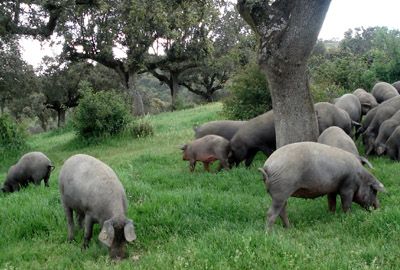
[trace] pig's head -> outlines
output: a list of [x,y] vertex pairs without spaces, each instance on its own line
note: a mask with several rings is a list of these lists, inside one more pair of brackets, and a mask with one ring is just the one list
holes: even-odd
[[110,257],[114,260],[123,259],[125,255],[126,246],[126,242],[131,242],[136,239],[136,235],[134,229],[133,221],[123,216],[121,217],[114,217],[104,222],[103,226],[98,238],[103,243],[109,248]]
[[241,162],[246,158],[247,152],[247,147],[243,144],[238,143],[230,141],[228,147],[229,145],[230,150],[228,154],[228,162],[230,166],[234,165],[238,166],[240,162]]
[[177,146],[177,148],[183,151],[183,155],[182,160],[190,160],[190,157],[188,155],[186,150],[187,150],[188,145],[187,144],[182,146]]
[[364,178],[353,198],[353,201],[357,203],[363,207],[363,208],[368,209],[372,206],[376,209],[379,208],[379,202],[377,196],[377,192],[380,191],[387,193],[387,192],[382,183],[379,182],[372,174],[368,173]]
[[1,188],[1,192],[5,192],[3,193],[8,192],[12,192],[13,190],[11,186],[5,184],[5,186],[4,184]]
[[378,156],[381,156],[386,150],[386,145],[380,142],[376,144],[375,143],[374,149],[375,147],[375,151]]
[[365,147],[366,145],[366,149],[365,151],[366,155],[370,155],[374,149],[375,138],[375,134],[374,134],[371,132],[370,132],[366,134],[363,134],[363,140]]

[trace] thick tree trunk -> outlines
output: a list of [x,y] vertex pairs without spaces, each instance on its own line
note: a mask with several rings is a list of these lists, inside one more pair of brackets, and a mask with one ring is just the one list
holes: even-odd
[[269,5],[267,1],[258,0],[254,1],[238,0],[237,6],[240,13],[258,35],[260,43],[258,57],[259,63],[268,80],[270,88],[274,112],[277,148],[287,144],[303,141],[317,141],[318,135],[318,125],[315,114],[311,92],[309,87],[307,71],[307,60],[316,41],[331,0],[278,0]]
[[175,72],[171,72],[170,74],[171,82],[171,86],[170,84],[171,90],[170,88],[171,92],[172,104],[172,109],[173,111],[177,109],[176,104],[176,100],[178,96],[179,86],[178,81],[179,73]]
[[63,125],[65,124],[66,116],[66,111],[60,108],[61,109],[57,110],[58,118],[57,127],[59,128]]
[[137,84],[138,76],[137,72],[131,72],[129,75],[128,89],[127,90],[129,95],[131,99],[132,109],[132,114],[137,116],[141,116],[145,115],[143,102],[142,97]]
[[315,115],[314,106],[308,83],[306,66],[290,68],[286,69],[284,74],[275,74],[269,70],[268,66],[262,69],[267,76],[270,88],[274,114],[276,138],[276,144],[277,148],[287,144],[302,141],[317,141],[319,134],[317,120]]

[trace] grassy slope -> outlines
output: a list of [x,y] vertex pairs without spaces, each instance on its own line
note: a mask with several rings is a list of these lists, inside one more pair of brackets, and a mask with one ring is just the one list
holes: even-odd
[[[271,201],[256,169],[264,164],[265,156],[258,154],[250,169],[245,169],[243,165],[228,172],[224,170],[217,174],[205,172],[200,163],[193,174],[189,172],[189,163],[181,160],[181,151],[174,147],[193,139],[192,124],[219,119],[220,103],[194,109],[152,116],[151,118],[157,133],[151,138],[123,138],[113,139],[96,146],[85,147],[77,140],[73,133],[52,132],[30,137],[29,142],[32,149],[41,151],[47,155],[57,167],[50,178],[50,188],[31,186],[19,192],[0,196],[0,269],[107,269],[111,267],[119,269],[170,269],[174,268],[205,269],[398,269],[400,265],[399,249],[400,237],[400,185],[397,178],[400,165],[385,158],[370,159],[376,169],[374,173],[385,185],[390,195],[379,194],[382,208],[368,213],[353,203],[352,214],[342,214],[340,204],[335,215],[328,214],[326,197],[314,200],[288,199],[288,215],[293,227],[285,230],[278,219],[273,232],[263,233],[267,210]],[[88,249],[80,251],[84,232],[79,232],[74,243],[68,244],[65,215],[61,206],[57,181],[59,170],[66,159],[75,153],[87,153],[100,159],[112,167],[125,187],[128,198],[128,217],[134,220],[138,240],[128,246],[126,259],[118,264],[109,261],[107,248],[98,241],[99,226],[95,225],[94,236]],[[18,158],[11,158],[0,162],[0,179],[4,179],[9,166],[16,162]]]

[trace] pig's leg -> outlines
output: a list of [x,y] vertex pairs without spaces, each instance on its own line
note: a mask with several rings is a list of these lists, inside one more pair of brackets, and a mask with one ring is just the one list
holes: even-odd
[[196,162],[196,160],[195,159],[191,159],[190,162],[190,171],[193,172],[195,168]]
[[280,217],[284,225],[284,227],[290,227],[290,223],[287,216],[287,211],[286,209],[287,203],[286,201],[280,213]]
[[257,152],[258,151],[251,150],[250,152],[249,150],[247,157],[246,156],[245,166],[248,167],[249,167],[253,160]]
[[329,193],[327,194],[328,198],[328,208],[330,212],[334,213],[336,208],[336,200],[337,194],[335,193]]
[[272,204],[267,213],[268,218],[267,219],[265,230],[266,232],[268,228],[271,231],[277,218],[280,215],[283,208],[285,206],[286,200],[276,200],[272,199]]
[[84,242],[82,246],[82,249],[86,248],[91,239],[92,235],[94,221],[93,220],[90,216],[86,214],[85,217],[85,225],[84,238]]
[[50,168],[49,166],[48,171],[44,179],[45,186],[48,187],[49,187],[48,181],[49,181],[51,170],[51,166]]
[[353,196],[352,192],[342,192],[341,194],[340,192],[342,207],[344,213],[349,212],[351,209],[351,205]]
[[206,171],[210,172],[209,163],[206,162],[202,163],[204,164],[204,167]]
[[76,217],[78,229],[79,230],[83,229],[84,214],[80,214],[76,213]]
[[66,216],[67,220],[68,232],[68,241],[71,242],[73,241],[74,237],[74,225],[73,214],[73,210],[67,206],[63,204],[63,206]]

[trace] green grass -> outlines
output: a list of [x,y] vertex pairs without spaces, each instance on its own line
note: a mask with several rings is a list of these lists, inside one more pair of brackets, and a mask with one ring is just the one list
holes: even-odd
[[[57,167],[50,177],[50,188],[32,186],[11,194],[0,194],[0,269],[219,269],[400,269],[400,186],[398,178],[399,164],[386,158],[371,158],[377,178],[384,183],[389,194],[379,194],[381,207],[378,211],[367,212],[353,202],[351,214],[342,214],[339,201],[336,215],[328,214],[326,197],[310,200],[290,198],[288,202],[288,214],[292,227],[285,230],[279,218],[272,232],[263,234],[266,212],[272,202],[256,169],[262,166],[266,158],[260,153],[248,170],[242,166],[218,173],[207,173],[200,162],[193,173],[189,173],[189,163],[181,160],[182,154],[176,147],[194,139],[193,125],[220,119],[221,104],[217,103],[192,109],[149,117],[155,128],[155,136],[148,138],[133,138],[123,137],[111,139],[97,145],[88,146],[78,140],[72,131],[55,131],[29,137],[28,142],[31,150],[43,151]],[[134,221],[137,237],[137,241],[127,245],[127,258],[121,262],[110,262],[107,248],[96,238],[101,229],[95,224],[94,236],[88,249],[80,250],[83,239],[83,231],[77,233],[75,242],[68,244],[66,219],[61,204],[58,187],[58,174],[64,160],[77,153],[86,153],[98,158],[112,167],[125,187],[128,199],[128,217]],[[14,154],[0,160],[0,179],[5,179],[8,168],[18,160],[19,155]]]

